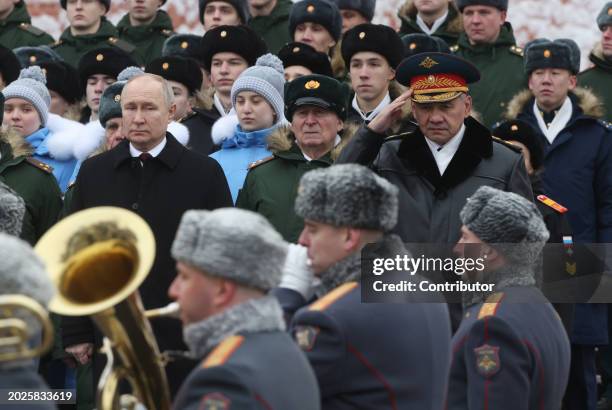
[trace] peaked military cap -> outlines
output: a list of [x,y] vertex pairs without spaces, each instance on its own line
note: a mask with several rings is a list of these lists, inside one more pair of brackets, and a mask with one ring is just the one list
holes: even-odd
[[25,68],[34,65],[39,65],[46,62],[55,62],[64,60],[54,50],[47,46],[25,46],[14,49],[13,51],[20,63],[22,68]]
[[493,7],[503,11],[506,11],[508,8],[508,0],[456,0],[456,4],[461,13],[465,7],[470,6],[477,5],[481,5]]
[[308,105],[318,107],[335,112],[341,120],[346,120],[349,93],[349,89],[347,85],[338,81],[333,78],[316,74],[296,78],[285,85],[285,115],[287,119],[291,121],[295,110],[299,107]]
[[368,22],[372,22],[375,12],[376,0],[333,0],[340,10],[347,9],[356,11],[360,13]]
[[188,90],[191,95],[201,89],[203,78],[202,72],[197,62],[193,59],[176,56],[170,56],[168,57],[160,57],[150,62],[145,69],[146,72],[159,75],[167,80],[174,81],[183,84]]
[[553,41],[546,39],[537,39],[528,43],[525,47],[525,59],[524,64],[526,73],[531,74],[534,70],[544,68],[550,68],[565,69],[575,74],[580,71],[580,50],[577,44],[573,40],[567,39],[558,39]]
[[20,62],[15,55],[11,50],[5,47],[0,45],[0,73],[2,77],[4,84],[7,85],[12,82],[18,79],[21,68]]
[[293,4],[289,18],[289,34],[293,39],[297,25],[308,22],[319,24],[328,31],[335,41],[340,40],[342,25],[342,18],[339,10],[335,3],[331,3],[325,0],[302,0]]
[[396,80],[401,84],[413,89],[412,100],[418,103],[428,103],[449,101],[469,91],[468,84],[479,81],[480,74],[477,68],[469,62],[457,56],[445,53],[429,52],[414,55],[402,61],[396,71]]
[[166,39],[163,44],[161,54],[163,57],[172,56],[190,57],[196,59],[200,58],[199,51],[200,44],[202,40],[202,36],[198,36],[193,34],[174,34]]
[[366,51],[376,53],[381,55],[385,58],[392,69],[396,68],[403,58],[403,44],[398,34],[390,26],[366,23],[358,25],[347,31],[343,36],[341,48],[341,53],[347,67],[349,67],[351,58],[357,53]]
[[73,104],[79,101],[82,96],[82,90],[80,82],[74,80],[79,77],[77,70],[69,64],[63,61],[50,61],[39,64],[46,76],[46,84],[48,89],[61,95],[69,104]]
[[612,0],[611,2],[607,2],[602,9],[597,18],[597,24],[601,31],[605,31],[605,27],[612,25]]
[[[105,6],[107,13],[110,9],[111,5],[111,0],[98,0],[98,2]],[[67,0],[60,0],[61,7],[65,9],[66,9],[67,4]]]
[[534,129],[529,123],[521,120],[510,120],[508,121],[498,122],[493,127],[492,133],[494,137],[507,141],[516,141],[522,143],[529,151],[531,164],[534,170],[538,170],[543,164],[544,150]]
[[334,76],[329,58],[325,53],[318,52],[312,47],[304,43],[292,42],[287,44],[279,51],[278,56],[281,60],[285,68],[292,66],[302,66],[308,68],[314,74],[320,74],[326,76]]
[[82,88],[85,89],[87,80],[91,75],[100,74],[104,74],[116,79],[119,73],[124,69],[130,66],[138,66],[137,62],[128,54],[119,48],[113,47],[102,47],[90,51],[84,54],[79,61],[78,66],[78,70],[81,82]]
[[250,67],[254,65],[257,58],[268,52],[267,46],[264,41],[254,30],[247,26],[236,26],[222,25],[206,32],[202,39],[200,53],[205,69],[210,72],[211,64],[214,55],[223,52],[231,52],[239,55],[245,59]]
[[404,59],[417,54],[428,52],[433,52],[450,53],[450,47],[442,38],[421,33],[413,33],[411,34],[407,34],[401,37],[404,48]]
[[250,18],[250,12],[248,6],[247,0],[199,0],[199,12],[200,22],[204,25],[204,14],[206,5],[212,1],[221,1],[230,4],[236,11],[238,15],[241,20],[242,24],[247,24]]

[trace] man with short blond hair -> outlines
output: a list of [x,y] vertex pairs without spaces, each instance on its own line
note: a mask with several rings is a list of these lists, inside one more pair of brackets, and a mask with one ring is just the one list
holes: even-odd
[[[150,273],[139,289],[146,309],[163,306],[170,302],[166,290],[174,277],[174,264],[170,255],[170,247],[183,212],[189,209],[213,209],[225,206],[232,206],[232,202],[226,180],[219,165],[213,160],[190,151],[179,143],[167,130],[175,110],[171,88],[163,78],[153,74],[144,74],[130,79],[123,89],[121,95],[122,126],[125,139],[112,149],[84,161],[77,178],[69,213],[92,207],[106,205],[130,209],[142,216],[151,227],[155,235],[157,246],[156,260]],[[64,319],[64,347],[100,345],[101,337],[88,318]],[[153,326],[161,350],[184,350],[179,324],[157,320]],[[172,363],[166,368],[172,391],[176,391],[184,377],[190,370],[191,364],[179,361]],[[97,375],[101,370],[100,357],[93,355],[93,365]],[[83,363],[88,361],[90,357],[85,357]]]

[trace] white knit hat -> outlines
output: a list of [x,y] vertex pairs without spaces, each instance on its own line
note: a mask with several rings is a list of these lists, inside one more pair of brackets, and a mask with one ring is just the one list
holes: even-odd
[[235,110],[237,95],[243,91],[252,91],[262,96],[272,107],[276,114],[276,124],[284,120],[284,86],[285,82],[284,75],[284,69],[282,61],[275,55],[268,53],[258,58],[254,66],[250,67],[243,71],[233,84],[231,92],[231,98],[232,104]]
[[19,78],[8,85],[2,92],[6,100],[13,98],[21,98],[31,103],[37,111],[41,120],[42,126],[46,126],[51,98],[48,90],[46,86],[46,78],[45,74],[41,68],[37,66],[31,66],[21,70]]

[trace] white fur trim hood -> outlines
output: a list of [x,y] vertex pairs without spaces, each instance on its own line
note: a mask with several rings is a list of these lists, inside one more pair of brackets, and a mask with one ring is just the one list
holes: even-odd
[[67,119],[55,114],[49,113],[48,120],[46,126],[50,131],[50,136],[48,137],[47,144],[51,156],[61,161],[71,159],[75,157],[74,151],[75,147],[84,134],[85,127],[81,123]]
[[[73,153],[76,158],[81,161],[85,160],[99,147],[104,143],[105,131],[98,120],[94,120],[83,126],[83,131],[80,138],[75,142]],[[189,141],[189,131],[187,127],[182,124],[173,121],[168,126],[168,130],[182,145],[186,145]]]
[[[214,145],[220,145],[225,140],[234,136],[236,128],[239,124],[238,118],[236,114],[229,114],[218,119],[213,125],[211,132],[211,137]],[[283,117],[280,122],[278,122],[273,126],[277,127],[290,126],[290,123]]]

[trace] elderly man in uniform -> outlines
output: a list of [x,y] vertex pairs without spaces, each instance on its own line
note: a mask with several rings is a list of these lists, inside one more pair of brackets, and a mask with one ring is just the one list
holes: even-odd
[[477,254],[486,258],[484,270],[466,278],[468,282],[480,282],[495,285],[492,292],[463,292],[465,315],[457,332],[453,337],[453,354],[447,405],[448,410],[468,409],[560,409],[570,367],[570,344],[561,321],[551,305],[534,283],[539,256],[549,236],[547,229],[535,204],[515,194],[483,185],[469,200],[461,212],[462,228],[456,251],[461,256]]
[[523,50],[516,46],[516,42],[511,24],[506,21],[508,5],[508,0],[457,0],[456,3],[462,15],[465,32],[460,35],[457,44],[451,47],[451,51],[474,64],[481,71],[482,77],[481,81],[472,87],[472,92],[475,110],[481,115],[483,124],[489,127],[501,119],[507,105],[512,96],[526,85],[526,79],[522,71],[523,61]]
[[279,283],[288,245],[262,216],[248,211],[227,208],[214,211],[188,211],[184,214],[172,247],[172,255],[177,261],[178,274],[169,289],[169,295],[179,303],[185,340],[193,357],[203,361],[186,379],[174,403],[174,408],[225,409],[262,408],[316,410],[320,408],[319,393],[315,376],[303,354],[285,331],[283,312],[276,298],[265,294]]
[[606,111],[604,118],[608,121],[612,121],[612,2],[607,2],[597,17],[597,24],[601,32],[601,42],[597,44],[589,56],[590,61],[594,64],[592,67],[580,73],[578,80],[580,85],[592,90],[602,98]]
[[[441,409],[445,398],[450,360],[450,341],[451,331],[447,307],[442,303],[419,303],[417,295],[407,294],[402,304],[361,303],[362,287],[358,282],[361,274],[362,250],[366,244],[374,244],[376,257],[392,258],[407,253],[399,237],[389,233],[397,222],[398,206],[398,188],[365,167],[351,163],[307,172],[301,180],[295,205],[296,213],[306,220],[298,243],[306,247],[310,267],[322,284],[313,290],[308,273],[302,269],[286,269],[280,287],[274,290],[289,317],[294,313],[289,330],[306,354],[317,376],[321,393],[323,409],[413,409],[428,410]],[[305,303],[314,292],[318,298],[310,306]],[[398,365],[398,360],[410,366]]]
[[252,163],[242,188],[239,192],[235,206],[257,212],[265,216],[287,241],[296,242],[303,227],[303,220],[294,213],[294,204],[300,178],[309,170],[331,166],[342,147],[340,133],[346,134],[343,130],[347,112],[348,87],[332,78],[319,75],[307,75],[294,80],[285,87],[285,117],[291,121],[291,127],[282,127],[268,136],[268,148],[274,155]]

